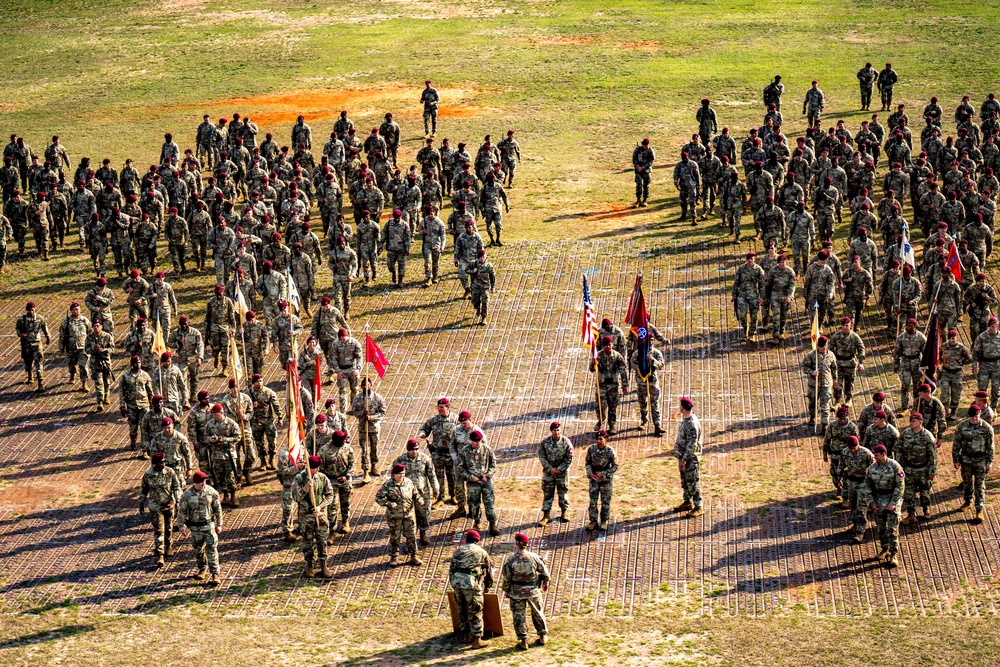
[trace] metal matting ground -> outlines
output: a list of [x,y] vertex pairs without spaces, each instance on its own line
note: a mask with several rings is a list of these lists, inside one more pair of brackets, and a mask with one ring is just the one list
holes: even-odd
[[[487,327],[471,327],[472,311],[452,273],[432,289],[357,289],[354,327],[368,326],[392,363],[378,389],[389,401],[380,454],[383,468],[431,413],[436,397],[449,394],[457,408],[471,411],[499,456],[497,506],[504,535],[483,541],[499,565],[514,532],[526,531],[553,571],[553,583],[544,600],[548,614],[632,615],[638,605],[656,601],[676,604],[687,613],[759,615],[796,607],[816,615],[992,613],[998,608],[994,580],[1000,530],[989,483],[986,522],[974,528],[958,510],[957,476],[950,466],[950,443],[943,446],[931,522],[902,532],[900,568],[892,572],[876,565],[873,540],[857,546],[845,538],[848,515],[830,502],[829,479],[814,436],[803,427],[804,378],[798,367],[809,323],[798,301],[789,340],[779,346],[743,344],[728,300],[732,276],[741,256],[722,242],[678,243],[605,240],[512,244],[491,254],[499,279]],[[146,613],[197,606],[213,613],[240,616],[424,616],[445,613],[448,559],[469,521],[445,519],[449,507],[434,512],[424,567],[386,568],[386,526],[373,499],[377,484],[356,489],[352,511],[353,531],[330,548],[333,581],[303,579],[300,551],[280,541],[278,487],[271,474],[243,493],[244,507],[227,513],[220,545],[223,584],[212,591],[192,583],[194,556],[185,542],[163,570],[151,569],[151,535],[147,520],[137,514],[138,481],[147,464],[126,453],[127,428],[114,403],[105,415],[92,414],[92,400],[60,384],[40,398],[19,382],[24,378],[12,326],[27,298],[35,298],[55,337],[67,302],[82,298],[87,278],[61,273],[40,290],[30,282],[17,286],[2,300],[0,402],[0,612],[13,613],[70,607],[85,613]],[[654,323],[671,339],[661,380],[666,436],[656,440],[639,429],[634,393],[622,402],[621,433],[613,439],[622,463],[612,524],[606,535],[586,534],[584,452],[594,420],[593,383],[579,339],[582,273],[588,272],[597,311],[621,322],[635,272],[645,274],[646,296]],[[674,440],[679,395],[692,395],[705,428],[705,515],[692,521],[667,511],[681,496],[675,468],[665,455]],[[579,447],[571,470],[572,522],[537,529],[540,467],[534,452],[551,419],[559,419]],[[870,333],[881,318],[870,308],[861,332],[872,354],[859,380],[857,409],[879,387],[898,395],[884,335]],[[182,303],[200,324],[207,286],[175,281]],[[641,465],[654,476],[655,497],[631,497],[627,469]],[[49,385],[65,377],[64,361],[49,354]],[[267,380],[281,390],[280,370],[269,356]],[[422,277],[422,262],[414,255],[408,268],[413,281]],[[751,492],[769,480],[786,494]],[[206,388],[219,393],[223,380],[212,377]]]

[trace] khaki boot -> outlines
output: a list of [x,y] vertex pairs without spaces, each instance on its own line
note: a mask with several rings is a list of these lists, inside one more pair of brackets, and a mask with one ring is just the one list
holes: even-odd
[[435,501],[432,505],[432,509],[437,509],[443,506],[444,506],[445,502],[443,498],[439,498],[435,500]]
[[37,387],[36,391],[39,393],[44,393],[46,390],[42,379],[38,377],[37,383]]
[[973,521],[975,523],[982,523],[983,519],[983,512],[981,509],[977,509],[974,516]]
[[251,471],[249,469],[244,471],[244,476],[246,483],[247,487],[253,484],[252,475]]
[[598,523],[595,521],[591,521],[585,526],[585,530],[589,532],[592,532],[597,529]]
[[239,500],[237,499],[235,490],[230,494],[231,502],[231,506],[234,508],[239,508],[240,506]]
[[423,561],[416,552],[410,555],[409,564],[416,566],[423,566]]
[[876,557],[876,560],[882,560],[887,557],[889,552],[887,547],[882,547],[878,553]]
[[489,522],[488,535],[493,536],[499,536],[501,533],[497,526],[496,522],[492,521]]
[[479,649],[484,648],[490,644],[490,641],[485,641],[480,637],[473,637],[471,645],[471,649]]
[[310,578],[315,577],[315,572],[313,562],[312,560],[307,560],[305,570],[305,577]]
[[923,507],[923,515],[919,519],[925,521],[930,519],[930,508],[928,507]]
[[909,525],[915,523],[915,519],[912,513],[908,512],[905,516],[900,522],[901,525]]
[[887,560],[886,565],[890,568],[894,568],[898,567],[899,563],[896,555],[893,555]]
[[199,581],[205,581],[208,577],[207,570],[203,569],[198,571],[194,578]]
[[167,557],[171,557],[175,554],[175,550],[174,549],[173,544],[169,543],[166,546],[165,552],[165,556]]
[[685,500],[679,505],[675,507],[672,511],[676,513],[691,510],[693,509],[693,505],[690,500]]
[[599,525],[599,530],[602,532],[607,532],[608,528],[608,522],[606,521],[601,521]]
[[547,634],[539,634],[537,641],[536,639],[536,644],[540,646],[545,646],[547,643]]
[[216,587],[220,585],[220,579],[218,573],[212,573],[206,583],[206,586],[211,587]]
[[524,638],[520,640],[516,646],[517,650],[527,651],[528,649],[528,645],[527,638]]
[[345,534],[349,532],[352,528],[351,524],[349,520],[345,518],[339,531],[341,534]]
[[81,386],[79,390],[77,390],[81,393],[86,393],[89,391],[86,378],[82,378],[81,381]]
[[419,530],[419,537],[418,544],[423,547],[428,547],[431,545],[427,539],[426,530]]
[[551,520],[550,511],[543,511],[543,517],[538,521],[538,526],[543,527],[549,524]]
[[332,534],[330,535],[329,535],[326,541],[326,545],[331,547],[334,543],[334,539]]
[[283,534],[283,538],[286,543],[293,543],[297,541],[297,537],[292,534],[291,532],[286,529]]
[[448,518],[452,520],[460,518],[467,516],[466,508],[459,506]]
[[959,508],[960,511],[968,509],[971,507],[971,501],[967,500],[963,502],[963,503]]
[[165,565],[164,559],[164,555],[158,552],[154,554],[157,558],[156,563],[156,567],[161,568]]
[[333,574],[325,560],[321,563],[321,574],[322,578],[328,579],[333,577]]
[[560,514],[560,522],[563,523],[567,523],[568,521],[567,517],[566,519],[566,514],[567,510],[561,509]]
[[389,559],[388,564],[389,565],[394,567],[399,565],[398,559],[398,555],[396,554],[392,554]]
[[704,510],[700,507],[697,507],[688,512],[686,516],[689,518],[694,518],[702,515]]
[[363,485],[369,484],[371,482],[371,478],[369,472],[365,470],[362,482]]

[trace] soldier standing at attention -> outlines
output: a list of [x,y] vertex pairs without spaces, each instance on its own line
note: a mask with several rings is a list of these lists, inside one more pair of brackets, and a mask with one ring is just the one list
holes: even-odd
[[[831,395],[831,388],[838,383],[838,369],[835,355],[828,350],[828,339],[824,336],[820,336],[817,341],[817,349],[807,354],[801,365],[802,370],[808,374],[807,403],[809,412],[808,425],[814,427],[817,410],[820,417],[823,435],[825,433],[829,418]],[[817,399],[819,404],[817,409]]]
[[528,650],[527,638],[528,634],[526,611],[530,610],[533,625],[538,635],[537,646],[544,646],[547,642],[548,628],[542,608],[542,592],[547,591],[550,578],[550,573],[542,558],[533,552],[528,551],[529,538],[523,532],[514,535],[515,552],[508,557],[502,566],[501,589],[507,593],[513,617],[515,632],[519,641],[516,647],[520,650]]
[[807,121],[810,127],[816,125],[821,118],[821,114],[825,107],[825,97],[822,91],[818,87],[818,81],[814,80],[811,83],[811,87],[806,93],[803,104],[803,115],[806,115],[808,110]]
[[994,432],[992,426],[981,419],[981,408],[974,404],[969,408],[968,418],[959,424],[956,429],[953,446],[953,463],[956,470],[960,470],[962,478],[963,502],[959,510],[969,509],[975,499],[975,508],[974,523],[981,523],[984,501],[985,479],[992,465],[994,454]]
[[929,511],[931,487],[937,471],[936,447],[934,435],[924,427],[924,419],[920,412],[913,412],[910,416],[909,427],[901,431],[895,456],[905,472],[906,482],[903,500],[903,510],[906,515],[900,523],[908,525],[916,523],[916,495],[919,493],[923,510],[922,520],[930,519]]
[[482,640],[483,629],[483,594],[493,586],[492,565],[489,554],[479,545],[480,535],[475,529],[466,532],[465,543],[457,548],[452,557],[449,572],[449,582],[453,590],[459,611],[459,633],[465,643],[470,643],[473,649],[483,648],[490,643]]
[[873,449],[874,461],[866,471],[866,497],[870,504],[869,510],[875,513],[879,540],[881,549],[876,558],[878,560],[886,559],[887,567],[894,568],[899,565],[896,557],[901,505],[905,484],[905,473],[901,465],[896,461],[887,457],[886,448],[880,444]]
[[419,451],[419,441],[411,437],[406,444],[406,452],[399,455],[393,465],[405,465],[407,479],[411,481],[416,491],[417,501],[414,506],[416,523],[416,527],[419,532],[419,544],[422,548],[430,546],[427,536],[432,502],[439,494],[438,480],[433,463],[430,456]]
[[681,504],[672,509],[675,513],[686,511],[689,519],[703,514],[700,484],[700,464],[702,449],[702,428],[699,420],[693,413],[693,401],[687,397],[681,397],[679,404],[682,418],[678,430],[672,455],[678,459],[684,498]]
[[619,352],[612,350],[612,338],[604,335],[601,340],[602,348],[596,361],[591,361],[590,371],[598,373],[599,392],[597,396],[599,420],[593,431],[601,431],[606,420],[608,425],[607,431],[610,436],[615,433],[615,425],[617,421],[617,409],[620,396],[619,382],[623,393],[628,391],[628,374],[627,365],[624,358]]
[[[607,432],[603,430],[598,432],[596,444],[588,448],[586,456],[586,473],[589,480],[589,522],[585,529],[592,532],[598,528],[602,531],[607,531],[610,515],[610,510],[613,491],[613,477],[618,469],[618,460],[615,450],[607,444]],[[598,512],[598,505],[600,501],[600,516]]]
[[484,441],[484,434],[478,428],[469,435],[469,442],[458,451],[458,468],[467,486],[467,497],[469,512],[474,521],[473,528],[479,530],[481,514],[484,510],[489,524],[489,535],[495,536],[500,534],[494,507],[495,495],[492,479],[496,472],[496,461],[493,451]]
[[299,526],[303,540],[302,549],[306,562],[305,577],[315,577],[314,556],[318,555],[321,565],[321,576],[326,579],[333,576],[327,564],[326,548],[330,527],[326,514],[327,507],[332,500],[333,492],[329,479],[320,471],[320,457],[311,455],[308,459],[308,471],[303,471],[295,477],[292,486],[292,497],[298,506],[298,516]]
[[174,509],[181,496],[181,482],[173,468],[165,466],[165,456],[161,451],[152,456],[151,467],[146,470],[142,478],[139,502],[139,515],[143,514],[148,505],[154,536],[154,554],[157,568],[164,566],[164,556],[172,556],[174,552],[172,538]]
[[37,380],[37,391],[41,393],[45,391],[43,379],[43,337],[45,346],[51,343],[46,323],[43,317],[35,314],[35,303],[27,302],[25,309],[25,314],[18,318],[15,329],[19,338],[21,355],[27,374],[26,383],[31,384],[34,375]]
[[[859,70],[856,76],[859,82],[861,98],[861,110],[869,110],[870,106],[874,83],[879,76],[872,66],[871,62],[867,62],[864,67]],[[885,108],[883,101],[883,111]]]
[[[433,508],[439,508],[445,504],[457,505],[455,488],[456,484],[454,462],[450,453],[450,445],[454,432],[458,425],[458,418],[450,413],[450,399],[445,396],[437,400],[437,414],[429,419],[423,424],[418,432],[417,437],[423,439],[433,436],[429,448],[437,480],[438,495],[433,504]],[[447,487],[448,499],[444,498]]]
[[70,313],[60,326],[59,351],[65,354],[69,370],[69,383],[73,383],[78,369],[80,374],[81,386],[79,392],[87,393],[87,384],[89,361],[85,350],[87,337],[91,330],[91,321],[80,314],[80,305],[77,301],[70,304]]
[[218,586],[220,582],[219,577],[218,538],[222,529],[223,515],[218,492],[207,484],[208,475],[201,471],[196,471],[193,476],[193,485],[185,490],[178,503],[178,521],[181,537],[191,535],[198,568],[196,579],[207,582],[207,586]]
[[887,62],[884,69],[878,74],[877,85],[881,95],[882,111],[890,110],[893,96],[893,87],[898,81],[898,75],[892,67],[892,63]]
[[389,544],[389,566],[398,566],[398,554],[401,536],[405,539],[410,564],[419,566],[423,564],[419,556],[415,536],[415,505],[424,502],[411,481],[406,475],[407,465],[396,462],[391,469],[391,477],[385,481],[376,494],[375,502],[385,508],[385,514],[390,533]]
[[636,197],[636,201],[633,207],[645,207],[649,194],[649,186],[651,178],[651,171],[655,157],[655,153],[650,146],[650,140],[645,137],[633,152],[632,161],[635,175]]
[[382,396],[370,388],[371,380],[366,377],[361,379],[361,391],[354,398],[352,404],[352,413],[357,419],[357,430],[361,452],[362,467],[364,474],[362,485],[370,482],[372,477],[379,477],[377,469],[380,422],[384,418],[386,411],[384,400]]
[[701,100],[701,105],[696,114],[696,119],[699,125],[698,133],[700,137],[702,144],[707,147],[711,145],[710,143],[713,133],[718,133],[717,117],[715,110],[710,107],[710,101],[707,97]]
[[436,125],[438,113],[438,105],[440,102],[440,96],[437,90],[433,88],[431,80],[425,80],[425,89],[421,92],[420,102],[424,105],[423,116],[425,131],[425,137],[432,137],[436,135]]
[[567,522],[566,513],[569,509],[567,480],[569,467],[572,465],[574,448],[569,438],[561,435],[561,423],[554,420],[550,425],[550,435],[541,442],[538,451],[538,457],[543,471],[542,480],[543,501],[542,506],[543,516],[537,525],[542,526],[548,525],[551,520],[550,514],[553,500],[557,492],[560,511],[560,522]]

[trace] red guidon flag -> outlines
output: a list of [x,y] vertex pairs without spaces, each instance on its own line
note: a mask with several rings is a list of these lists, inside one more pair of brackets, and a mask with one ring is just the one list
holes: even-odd
[[383,378],[388,367],[389,363],[384,354],[369,334],[366,334],[365,345],[365,362],[373,365],[380,378]]

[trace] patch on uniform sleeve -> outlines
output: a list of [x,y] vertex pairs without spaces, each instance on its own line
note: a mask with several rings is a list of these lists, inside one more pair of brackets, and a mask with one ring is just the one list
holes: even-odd
[[898,475],[900,479],[904,479],[905,477],[905,472],[902,470],[901,469],[898,473]]

